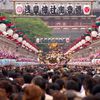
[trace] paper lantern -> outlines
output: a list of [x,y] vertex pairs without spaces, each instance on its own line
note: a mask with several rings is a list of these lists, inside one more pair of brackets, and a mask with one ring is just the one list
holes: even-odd
[[31,49],[31,45],[29,45],[30,50]]
[[92,65],[96,65],[96,60],[94,59],[92,59]]
[[91,39],[91,37],[90,36],[86,36],[85,39],[86,41],[90,41]]
[[78,43],[80,47],[82,44],[81,42]]
[[32,49],[33,51],[38,52],[38,50],[36,48],[32,47]]
[[23,48],[26,48],[24,47],[26,46],[22,45]]
[[82,44],[85,44],[86,42],[83,38],[81,41]]
[[97,37],[97,32],[96,31],[92,31],[91,34],[92,37]]
[[13,37],[14,39],[18,39],[18,34],[14,34]]
[[0,26],[0,31],[3,31],[1,32],[6,31],[7,26],[5,24],[1,23]]
[[75,47],[74,45],[73,50],[77,48]]
[[99,38],[100,37],[100,33],[98,33]]
[[73,51],[75,49],[73,47],[69,50]]
[[78,47],[75,45],[74,48],[75,49]]
[[20,42],[22,42],[23,38],[21,37],[19,37],[18,40]]
[[30,44],[27,42],[26,42],[25,46],[29,47]]
[[79,46],[77,42],[76,47],[77,49]]
[[8,35],[11,36],[13,35],[13,31],[14,30],[10,29],[8,30],[7,31]]
[[38,37],[36,40],[36,43],[39,43],[40,41]]
[[8,33],[4,31],[3,34],[5,37]]
[[98,32],[100,33],[100,25],[98,28]]
[[25,45],[26,43],[25,39],[24,41],[23,39],[22,44]]

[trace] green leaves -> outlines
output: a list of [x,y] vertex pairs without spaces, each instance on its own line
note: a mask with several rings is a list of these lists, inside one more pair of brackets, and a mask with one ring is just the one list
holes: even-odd
[[2,13],[2,15],[6,16],[8,20],[5,21],[5,23],[7,23],[12,22],[12,24],[14,20],[15,25],[14,27],[17,26],[15,27],[23,32],[25,33],[23,34],[27,34],[27,35],[31,40],[35,37],[49,37],[53,35],[50,34],[52,30],[49,28],[48,27],[40,18],[16,18],[14,19],[10,17],[8,17],[12,15],[7,13]]
[[25,31],[26,33],[24,34],[27,34],[31,39],[31,36],[37,36],[35,37],[39,36],[46,37],[51,36],[50,31],[51,33],[51,29],[48,28],[41,19],[37,18],[16,18],[15,20],[17,27],[18,28],[19,28]]

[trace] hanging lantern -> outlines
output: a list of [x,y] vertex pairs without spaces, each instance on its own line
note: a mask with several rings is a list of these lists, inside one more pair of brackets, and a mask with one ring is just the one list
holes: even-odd
[[100,37],[100,33],[98,33],[99,38]]
[[25,46],[29,47],[30,44],[27,42],[26,42]]
[[92,37],[97,37],[97,32],[96,31],[92,31],[91,34]]
[[74,48],[75,49],[78,47],[75,45]]
[[76,50],[78,48],[78,44],[76,44],[75,47]]
[[75,49],[73,47],[69,50],[73,51]]
[[40,41],[38,37],[36,40],[36,43],[39,43]]
[[86,41],[90,41],[91,39],[91,37],[90,36],[86,36],[85,39]]
[[23,39],[22,44],[25,45],[26,43],[25,39],[24,41]]
[[80,47],[82,44],[81,42],[78,43]]
[[19,37],[18,40],[20,42],[22,42],[23,38],[21,37]]
[[18,39],[18,34],[14,34],[13,37],[14,39]]
[[80,47],[80,44],[78,42],[77,46]]
[[98,32],[100,33],[100,25],[98,28]]
[[22,45],[23,48],[26,48],[24,47],[26,46]]
[[8,33],[4,31],[3,34],[5,36],[7,36]]
[[32,47],[30,44],[29,46],[30,50]]
[[13,31],[14,30],[10,29],[8,30],[7,31],[8,35],[11,36],[13,35]]
[[32,49],[33,51],[38,52],[38,50],[36,48],[32,47]]
[[81,41],[82,44],[85,44],[86,42],[83,38]]
[[1,32],[6,31],[7,26],[5,24],[1,23],[0,26],[0,31],[3,31]]

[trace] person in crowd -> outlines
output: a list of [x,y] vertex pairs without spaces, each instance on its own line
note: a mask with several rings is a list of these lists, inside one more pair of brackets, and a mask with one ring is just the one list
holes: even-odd
[[[56,99],[63,100],[100,100],[100,77],[99,73],[96,72],[98,71],[93,72],[95,68],[93,70],[93,67],[87,67],[75,66],[74,68],[68,67],[67,71],[66,69],[62,67],[61,66],[56,68],[52,66],[52,68],[48,68],[47,66],[23,66],[19,67],[9,66],[5,66],[0,68],[0,91],[3,91],[1,92],[0,93],[0,100],[30,100],[31,97],[31,100],[36,100],[32,98],[37,98],[39,96],[39,100],[58,100]],[[32,94],[32,91],[34,91],[35,88],[37,92],[38,90],[40,94],[34,92]],[[6,98],[2,99],[3,95]],[[36,97],[35,96],[36,94]]]
[[59,80],[56,80],[55,84],[56,82],[59,86],[60,90],[59,90],[61,93],[66,92],[65,85],[64,81],[61,79],[57,79]]
[[0,88],[5,90],[7,98],[8,97],[9,98],[14,91],[13,90],[13,86],[11,82],[9,81],[11,80],[3,79],[1,80],[0,81]]
[[87,75],[84,80],[83,84],[85,91],[86,96],[91,95],[92,95],[92,90],[93,88],[96,84],[96,82],[91,76]]
[[4,89],[0,88],[0,100],[9,100],[6,94],[6,91]]
[[29,85],[25,87],[24,91],[23,100],[41,100],[43,92],[42,92],[41,88],[33,84],[29,84]]
[[44,100],[53,100],[53,97],[49,95],[46,93],[46,88],[47,82],[44,78],[43,80],[43,77],[39,76],[37,76],[32,79],[32,83],[39,86],[42,90],[44,94]]
[[55,92],[53,95],[53,100],[67,100],[67,95],[64,94],[58,91],[59,92]]

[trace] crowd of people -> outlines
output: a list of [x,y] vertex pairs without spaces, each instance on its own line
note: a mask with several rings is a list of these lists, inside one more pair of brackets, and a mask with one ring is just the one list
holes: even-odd
[[100,100],[100,69],[96,69],[99,67],[80,67],[76,66],[73,68],[70,67],[65,65],[59,67],[42,65],[29,66],[19,67],[15,67],[11,65],[8,66],[0,67],[0,100]]

